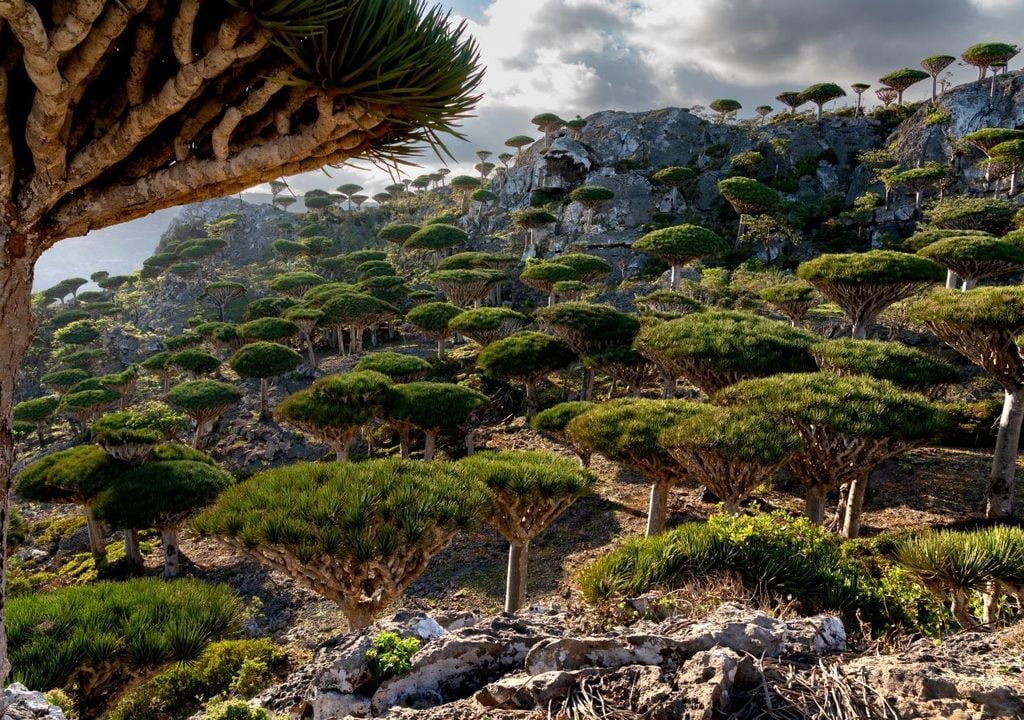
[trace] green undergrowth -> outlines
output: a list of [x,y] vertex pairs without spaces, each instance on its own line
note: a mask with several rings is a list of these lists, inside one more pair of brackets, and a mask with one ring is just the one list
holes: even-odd
[[150,720],[154,718],[173,720],[190,717],[203,703],[234,698],[251,698],[273,683],[288,665],[287,655],[268,638],[220,641],[209,645],[195,662],[176,665],[158,674],[127,693],[110,713],[107,720]]
[[787,601],[803,614],[834,612],[841,614],[849,627],[869,627],[876,636],[892,632],[939,635],[946,619],[936,598],[885,555],[888,541],[884,538],[846,542],[806,520],[779,511],[751,516],[714,515],[705,523],[689,522],[659,536],[633,539],[589,565],[579,579],[584,598],[592,604],[608,604],[655,590],[669,592],[725,572],[736,573],[751,596],[768,607]]

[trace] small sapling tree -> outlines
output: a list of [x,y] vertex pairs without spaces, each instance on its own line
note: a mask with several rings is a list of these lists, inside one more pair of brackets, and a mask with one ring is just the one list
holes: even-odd
[[795,329],[804,327],[806,317],[817,301],[813,286],[805,282],[799,281],[788,281],[767,287],[760,291],[759,297],[788,318]]
[[234,405],[244,396],[234,385],[214,380],[196,380],[181,383],[168,391],[167,398],[169,402],[193,419],[196,424],[193,446],[197,448],[201,447],[205,439],[210,435],[217,420],[226,410]]
[[582,205],[585,210],[584,232],[592,231],[594,214],[604,203],[614,198],[615,194],[612,190],[599,186],[585,185],[576,188],[570,192],[569,199]]
[[459,461],[458,468],[470,480],[482,483],[490,491],[490,500],[483,512],[483,520],[501,534],[509,543],[509,552],[504,611],[512,614],[524,606],[527,595],[528,545],[579,498],[589,493],[596,481],[595,476],[579,467],[576,463],[551,453],[523,451],[480,452]]
[[254,342],[246,345],[237,351],[228,362],[231,367],[242,378],[254,378],[260,380],[260,394],[259,415],[261,421],[269,418],[268,401],[269,384],[271,379],[292,371],[303,361],[297,352],[277,343],[267,342]]

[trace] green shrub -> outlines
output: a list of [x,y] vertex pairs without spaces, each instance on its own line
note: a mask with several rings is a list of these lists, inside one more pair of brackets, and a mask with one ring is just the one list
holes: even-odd
[[236,700],[217,702],[209,707],[203,716],[203,720],[275,720],[263,710],[251,707],[247,703]]
[[274,676],[282,670],[287,662],[287,655],[268,638],[217,641],[208,646],[195,662],[171,667],[126,694],[108,716],[108,720],[150,720],[161,717],[177,720],[189,717],[205,699],[235,693],[248,698],[268,687]]
[[396,382],[409,382],[420,379],[430,371],[431,365],[424,359],[408,354],[391,351],[380,351],[367,354],[360,358],[354,367],[354,371],[372,371],[381,373]]
[[374,679],[378,682],[409,672],[412,667],[411,659],[421,645],[420,640],[414,637],[403,638],[392,632],[383,632],[373,638],[373,646],[366,651],[366,658]]
[[171,662],[196,660],[210,643],[241,631],[242,606],[228,588],[186,579],[172,583],[148,578],[116,583],[102,583],[58,589],[44,594],[14,598],[9,602],[7,619],[12,679],[31,687],[76,689],[76,706],[93,714],[104,705],[101,697],[108,694],[125,672],[141,673]]
[[890,574],[889,587],[898,586],[899,592],[914,598],[914,602],[893,603],[869,573],[843,550],[843,541],[803,518],[794,518],[780,511],[749,516],[715,515],[705,523],[686,523],[658,536],[631,540],[589,565],[579,580],[584,597],[591,603],[605,603],[620,597],[634,597],[656,589],[670,592],[688,583],[726,571],[737,573],[747,588],[771,604],[773,597],[791,597],[800,603],[801,613],[839,612],[849,619],[859,616],[878,630],[894,628],[910,631],[927,629],[914,610],[924,591]]

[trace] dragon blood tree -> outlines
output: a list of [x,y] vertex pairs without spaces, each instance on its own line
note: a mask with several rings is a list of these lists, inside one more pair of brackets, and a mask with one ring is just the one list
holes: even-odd
[[694,411],[666,429],[659,440],[671,456],[685,468],[688,478],[707,487],[722,501],[727,512],[736,513],[740,512],[740,503],[759,487],[769,482],[800,446],[800,438],[793,429],[771,416],[753,411],[746,407],[723,407],[697,403]]
[[311,387],[292,394],[275,407],[275,415],[278,420],[289,424],[329,445],[336,455],[337,462],[347,461],[352,447],[364,426],[373,421],[385,393],[392,384],[390,379],[382,373],[366,370],[326,376],[313,383]]
[[497,284],[503,281],[506,277],[505,273],[498,270],[482,269],[448,269],[436,271],[427,276],[427,280],[434,284],[449,300],[456,307],[466,307],[470,305],[479,308]]
[[652,231],[633,243],[633,249],[659,258],[671,266],[671,289],[677,290],[681,279],[680,270],[683,265],[696,260],[721,254],[729,250],[728,244],[718,235],[709,229],[690,224],[685,224]]
[[465,311],[452,318],[449,323],[449,328],[455,332],[469,338],[483,347],[521,331],[531,322],[529,317],[505,307],[481,307]]
[[139,529],[154,527],[160,530],[164,555],[164,577],[173,578],[179,576],[181,561],[178,537],[179,531],[189,517],[198,509],[211,503],[219,494],[233,483],[233,477],[205,457],[205,461],[193,460],[180,460],[145,462],[116,477],[96,499],[96,516],[116,527]]
[[458,467],[470,480],[482,483],[490,491],[490,501],[482,512],[482,520],[499,532],[510,543],[506,587],[505,612],[514,613],[525,605],[527,593],[528,544],[552,523],[580,497],[590,493],[597,478],[572,461],[547,452],[504,451],[478,453],[458,461]]
[[852,335],[854,339],[866,339],[868,328],[882,311],[894,303],[917,294],[945,278],[939,265],[927,259],[894,251],[874,250],[869,252],[850,254],[826,254],[801,264],[797,270],[798,277],[814,285],[816,289],[839,306],[853,323]]
[[531,419],[537,410],[537,386],[547,376],[570,365],[575,359],[574,353],[562,342],[546,334],[528,331],[523,331],[493,342],[482,350],[477,357],[476,367],[491,378],[520,381],[526,388],[526,419]]
[[659,442],[660,434],[668,427],[696,412],[697,404],[674,400],[652,400],[627,398],[593,405],[569,421],[564,430],[572,441],[589,452],[601,454],[611,461],[621,463],[644,477],[651,485],[646,534],[650,536],[664,532],[667,520],[669,493],[672,486],[689,479],[686,470],[665,449]]
[[892,383],[863,376],[838,377],[829,373],[782,374],[743,382],[727,388],[715,396],[715,402],[773,416],[779,422],[788,424],[800,435],[801,446],[793,452],[787,463],[788,470],[807,490],[805,513],[810,520],[820,524],[824,521],[826,495],[830,490],[846,488],[845,498],[841,500],[842,534],[851,539],[859,534],[864,496],[871,471],[881,463],[933,440],[948,427],[948,418],[941,408],[920,395],[903,391]]
[[676,375],[684,377],[708,395],[742,380],[785,372],[811,372],[816,369],[809,349],[819,338],[813,334],[786,324],[747,313],[731,311],[706,310],[676,319],[644,327],[636,337],[635,348],[657,365],[671,368]]
[[745,216],[759,216],[769,214],[777,208],[781,201],[781,197],[776,190],[752,178],[740,176],[735,176],[719,181],[718,189],[724,198],[728,201],[740,218],[736,241],[737,247],[742,239],[745,226]]
[[569,199],[582,205],[585,209],[584,232],[592,231],[594,214],[604,203],[614,198],[614,191],[601,186],[585,185],[576,188],[570,192]]
[[533,260],[529,262],[518,278],[525,285],[540,292],[545,293],[548,297],[548,307],[556,304],[556,294],[554,287],[557,283],[569,281],[580,281],[580,275],[574,268],[552,261]]
[[943,55],[935,55],[924,58],[920,64],[932,79],[932,95],[931,99],[933,103],[937,100],[938,92],[938,77],[949,65],[956,61],[955,56]]
[[406,320],[412,326],[435,340],[437,344],[437,357],[439,361],[443,361],[445,357],[445,346],[448,338],[452,333],[450,323],[464,311],[452,303],[442,302],[433,302],[416,306],[407,313]]
[[841,97],[845,97],[846,93],[840,86],[834,83],[820,83],[809,86],[800,93],[805,100],[814,104],[817,108],[817,119],[820,123],[823,113],[823,106],[828,103]]
[[362,356],[356,363],[354,370],[359,371],[374,371],[383,375],[397,383],[407,383],[422,379],[431,369],[430,363],[420,357],[393,351],[378,351]]
[[[420,381],[392,386],[385,392],[381,402],[381,414],[386,423],[395,430],[399,438],[402,457],[409,458],[411,433],[415,430],[423,431],[425,438],[423,459],[428,461],[434,458],[437,437],[442,432],[455,430],[464,427],[473,413],[485,407],[489,402],[487,396],[470,388],[458,384]],[[472,429],[466,434],[468,447],[472,437]]]
[[230,281],[218,281],[206,283],[203,293],[199,300],[204,304],[216,308],[219,321],[223,322],[225,318],[225,309],[231,303],[243,297],[248,292],[244,284]]
[[589,450],[575,442],[568,434],[566,430],[568,424],[579,415],[593,407],[595,403],[583,401],[571,401],[558,404],[537,413],[530,421],[531,428],[552,438],[558,443],[569,448],[578,456],[583,467],[590,467],[591,454]]
[[[560,340],[579,356],[583,357],[613,347],[630,346],[640,327],[639,321],[631,315],[617,311],[610,306],[576,302],[569,302],[542,309],[536,313],[542,328]],[[587,401],[591,399],[594,375],[593,368],[585,366],[580,399]]]
[[302,360],[298,353],[283,345],[271,342],[254,342],[241,347],[229,360],[229,365],[240,377],[260,380],[260,406],[259,416],[261,420],[269,419],[268,398],[271,379],[295,370]]
[[1004,401],[987,489],[987,516],[1001,517],[1013,514],[1017,458],[1022,420],[1024,416],[1024,359],[1019,342],[1024,329],[1024,290],[1017,287],[978,288],[962,293],[950,290],[939,291],[911,307],[911,316],[962,355],[981,367],[1004,387]]
[[232,384],[213,380],[196,380],[184,382],[170,389],[167,394],[167,401],[192,418],[197,423],[192,446],[199,448],[212,432],[215,424],[221,415],[229,408],[236,404],[244,395]]
[[964,292],[973,289],[979,281],[998,276],[1017,273],[1024,269],[1024,249],[1006,241],[981,235],[967,235],[950,237],[938,240],[926,246],[916,253],[920,256],[925,257],[946,268],[948,272],[962,279]]
[[933,400],[939,400],[949,387],[961,380],[960,372],[951,364],[920,350],[895,342],[865,340],[859,341],[846,338],[818,342],[810,348],[821,371],[841,376],[866,376],[888,381],[907,391],[919,393]]
[[[123,0],[119,2],[38,4],[19,1],[0,3],[4,46],[12,52],[0,85],[5,120],[0,148],[0,299],[0,487],[6,488],[13,460],[11,429],[15,371],[32,338],[31,290],[35,260],[55,242],[171,207],[235,193],[260,183],[360,157],[394,157],[425,140],[435,142],[475,105],[481,72],[475,43],[439,9],[428,11],[416,0],[350,3],[337,1],[268,3]],[[0,636],[0,677],[7,674],[5,642]],[[7,527],[6,495],[0,497],[0,529]]]
[[804,327],[806,317],[817,301],[814,289],[810,284],[800,281],[787,281],[762,289],[759,294],[760,299],[767,303],[784,315],[790,320],[792,327],[797,328]]
[[903,105],[903,95],[906,90],[917,83],[930,77],[929,73],[913,68],[903,68],[892,72],[879,79],[880,83],[896,91],[897,95],[896,100],[898,105]]
[[423,572],[432,557],[445,548],[456,534],[474,522],[488,504],[487,490],[478,483],[462,476],[452,465],[385,459],[359,463],[299,464],[262,472],[224,492],[193,524],[198,533],[217,537],[260,562],[288,575],[300,584],[337,603],[353,628],[365,628]]

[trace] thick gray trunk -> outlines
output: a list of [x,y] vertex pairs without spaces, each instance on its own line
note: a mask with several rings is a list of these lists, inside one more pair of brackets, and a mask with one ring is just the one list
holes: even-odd
[[143,568],[143,561],[139,546],[138,531],[134,529],[124,529],[124,536],[126,560],[129,567],[133,570],[137,570]]
[[852,331],[852,338],[862,340],[867,338],[868,322],[865,320],[861,320],[854,323]]
[[948,289],[957,289],[960,285],[958,276],[951,270],[947,270],[947,276],[945,286]]
[[668,502],[670,487],[668,482],[657,482],[652,484],[650,489],[648,517],[646,531],[646,536],[652,536],[660,534],[665,530],[667,519]]
[[1024,386],[1004,393],[1004,402],[988,484],[986,516],[993,518],[1011,515],[1013,510],[1016,466],[1022,419],[1024,415]]
[[681,277],[681,267],[678,263],[671,266],[670,277],[671,290],[678,290]]
[[817,485],[807,488],[805,499],[805,516],[813,523],[817,525],[823,524],[826,510],[826,499],[827,491],[824,486]]
[[514,613],[524,605],[526,600],[528,557],[528,543],[520,544],[510,543],[509,552],[505,606],[505,612]]
[[98,562],[104,561],[106,557],[106,546],[103,538],[102,529],[102,524],[96,519],[92,506],[86,506],[85,512],[90,551]]
[[868,473],[863,473],[854,479],[850,484],[845,507],[842,532],[843,536],[850,539],[855,538],[859,535],[863,503],[868,482]]
[[437,357],[439,361],[444,361],[445,357],[445,338],[439,338],[437,341]]
[[436,452],[436,443],[437,431],[431,430],[425,432],[425,439],[423,459],[427,461],[433,460]]
[[526,417],[527,421],[531,420],[537,411],[537,394],[536,389],[537,381],[531,380],[526,382],[526,400],[527,404],[526,413]]
[[268,408],[269,378],[260,378],[260,420],[266,420],[269,416]]
[[581,394],[580,399],[583,401],[588,401],[592,400],[593,394],[593,388],[595,376],[595,371],[591,368],[584,368],[581,387]]
[[180,572],[180,555],[177,530],[164,528],[161,533],[164,555],[164,566],[163,577],[168,578],[173,578],[178,576]]

